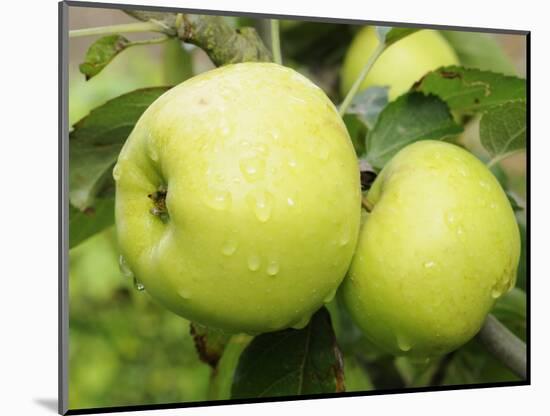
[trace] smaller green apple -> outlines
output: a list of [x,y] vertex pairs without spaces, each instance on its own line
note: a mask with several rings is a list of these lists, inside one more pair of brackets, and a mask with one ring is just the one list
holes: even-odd
[[[402,39],[387,48],[378,59],[361,85],[361,89],[365,89],[371,86],[389,86],[389,99],[392,100],[404,93],[418,80],[428,72],[436,69],[442,66],[457,65],[459,61],[453,49],[437,30],[421,30]],[[343,95],[347,93],[366,64],[378,44],[378,40],[374,27],[365,27],[356,35],[347,52],[344,62],[341,75],[341,91]]]
[[373,208],[364,220],[355,254],[348,275],[341,288],[343,299],[353,318],[373,343],[395,355],[406,354],[421,357],[437,356],[453,350],[470,340],[478,331],[497,298],[514,286],[520,251],[520,235],[512,208],[498,181],[486,167],[470,153],[455,145],[434,141],[419,141],[404,148],[383,168],[366,197]]

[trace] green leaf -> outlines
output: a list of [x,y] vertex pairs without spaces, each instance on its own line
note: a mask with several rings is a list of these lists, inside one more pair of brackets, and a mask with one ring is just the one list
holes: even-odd
[[488,71],[484,71],[456,66],[448,66],[430,72],[413,86],[413,90],[436,95],[447,103],[451,110],[461,111],[467,113],[473,113],[486,110],[492,107],[509,103],[511,101],[526,100],[526,84],[525,80]]
[[84,62],[79,67],[81,73],[84,74],[87,81],[99,73],[121,52],[131,45],[131,42],[126,38],[118,34],[114,34],[103,37],[94,42],[89,48],[86,54]]
[[347,111],[347,114],[355,114],[369,129],[373,128],[379,115],[388,103],[388,87],[376,87],[370,87],[360,92],[356,95]]
[[366,159],[375,169],[381,169],[397,152],[410,143],[421,140],[440,140],[461,133],[463,128],[455,123],[451,114],[446,104],[435,96],[428,96],[418,93],[409,93],[403,95],[385,107],[381,113],[375,126],[367,135],[367,155]]
[[493,159],[489,163],[490,165],[512,154],[525,149],[526,143],[526,105],[525,101],[513,101],[492,108],[486,113],[482,117],[479,130],[481,143]]
[[164,62],[163,61],[164,82],[168,85],[176,85],[191,77],[193,74],[192,61],[190,54],[184,49],[181,41],[176,38],[171,38],[165,42],[163,46]]
[[524,210],[526,208],[518,201],[519,197],[512,192],[510,191],[505,191],[507,197],[513,210],[517,212]]
[[365,138],[367,131],[365,123],[359,119],[357,115],[347,113],[343,116],[343,120],[345,124],[353,145],[357,156],[362,156],[365,152]]
[[392,27],[376,26],[376,33],[378,38],[380,42],[384,42],[386,45],[386,47],[411,34],[421,29],[416,28],[406,28]]
[[101,198],[96,201],[94,208],[89,208],[83,212],[77,209],[71,205],[69,209],[69,249],[73,248],[88,238],[103,230],[114,223],[114,198],[109,198],[103,199]]
[[338,348],[328,312],[324,307],[314,315],[306,328],[299,330],[289,329],[260,335],[253,340],[241,355],[232,386],[232,398],[253,398],[339,392],[343,391],[343,366],[341,354]]
[[200,359],[209,365],[213,368],[217,368],[216,367],[230,338],[230,335],[220,330],[206,327],[196,323],[190,322],[190,333],[193,337],[196,349]]
[[111,171],[123,144],[129,135],[138,119],[151,103],[170,88],[168,87],[153,87],[134,91],[111,100],[93,110],[88,116],[76,123],[69,137],[69,199],[74,206],[82,211],[94,205],[94,200],[100,191],[106,187],[112,186],[113,182]]
[[457,55],[462,66],[501,73],[507,75],[516,75],[516,71],[512,62],[508,57],[497,40],[494,35],[483,33],[455,31],[440,31],[453,48]]

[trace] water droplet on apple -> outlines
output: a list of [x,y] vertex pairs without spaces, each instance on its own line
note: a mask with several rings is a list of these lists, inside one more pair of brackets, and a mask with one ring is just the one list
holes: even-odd
[[127,278],[133,278],[134,274],[130,268],[126,260],[123,255],[119,255],[119,268],[123,276]]
[[267,266],[267,267],[266,271],[269,276],[275,276],[278,274],[279,270],[279,265],[277,261],[275,260],[271,260]]
[[398,335],[397,338],[397,344],[400,350],[406,352],[411,350],[412,346],[410,342],[407,338],[407,337],[400,335]]
[[298,320],[298,321],[291,325],[291,328],[299,330],[304,328],[309,324],[311,317],[306,315],[306,316]]
[[121,169],[119,165],[120,164],[116,164],[113,169],[112,174],[114,180],[117,181],[120,179],[121,173]]
[[330,150],[327,144],[322,140],[318,140],[316,143],[316,148],[317,154],[320,159],[324,161],[328,159],[330,152]]
[[327,304],[331,302],[334,298],[337,292],[337,288],[336,288],[332,290],[328,293],[328,295],[323,299],[323,303]]
[[447,224],[450,224],[448,225],[452,226],[454,225],[456,221],[456,217],[455,217],[454,213],[450,212],[448,212],[445,217]]
[[430,261],[425,262],[424,264],[424,268],[425,268],[429,269],[434,267],[436,264],[435,262],[430,260]]
[[297,164],[296,160],[294,159],[289,159],[288,161],[288,165],[292,168],[296,168]]
[[482,180],[480,180],[479,183],[480,186],[485,189],[488,190],[490,189],[490,185],[486,182]]
[[258,255],[252,255],[250,256],[249,257],[247,263],[249,270],[254,271],[260,270],[259,269],[261,265],[261,261]]
[[293,206],[295,205],[295,201],[290,197],[287,198],[287,203],[289,206]]
[[265,173],[265,161],[263,158],[255,157],[249,157],[241,160],[240,165],[240,169],[245,178],[249,182],[254,182],[263,178]]
[[139,291],[144,291],[145,289],[145,285],[144,287],[143,283],[139,282],[137,278],[134,275],[133,280],[133,284],[135,289]]
[[227,256],[230,256],[236,252],[237,248],[237,241],[232,239],[228,239],[230,240],[225,241],[222,247],[222,253]]
[[348,244],[350,240],[350,224],[346,221],[341,227],[339,243],[340,246],[344,246]]
[[491,202],[490,204],[490,208],[493,209],[495,209],[497,206],[495,202]]
[[229,208],[231,204],[231,195],[228,191],[222,190],[212,190],[206,201],[207,205],[214,209],[219,210],[225,210]]
[[191,298],[191,294],[190,293],[187,289],[184,288],[180,288],[178,291],[179,296],[184,299],[186,299],[186,300]]
[[253,210],[258,220],[262,222],[266,222],[271,216],[272,207],[273,201],[273,197],[268,191],[262,190],[257,190],[250,193],[247,199]]

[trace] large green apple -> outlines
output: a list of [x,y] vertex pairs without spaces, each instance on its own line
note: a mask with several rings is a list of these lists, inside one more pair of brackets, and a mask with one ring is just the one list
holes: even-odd
[[426,357],[439,355],[458,348],[476,334],[497,298],[514,286],[520,251],[520,235],[512,208],[498,181],[482,163],[468,152],[452,144],[434,141],[419,141],[404,148],[385,166],[367,194],[367,201],[374,207],[364,219],[356,251],[349,273],[342,286],[343,299],[353,318],[372,342],[390,353]]
[[[445,39],[435,30],[421,30],[404,38],[389,46],[380,56],[361,85],[361,89],[365,89],[371,86],[389,86],[389,99],[392,100],[404,93],[418,80],[428,72],[442,66],[455,65],[459,63],[455,52]],[[374,27],[369,26],[360,30],[354,38],[346,54],[341,74],[341,91],[343,95],[347,93],[357,78],[378,44],[378,40]]]
[[241,63],[216,69],[188,80],[164,94],[146,110],[123,147],[113,172],[116,183],[116,225],[120,248],[125,263],[153,298],[179,315],[202,324],[232,332],[258,333],[305,325],[313,312],[331,299],[349,267],[359,232],[361,197],[359,171],[354,150],[346,129],[334,106],[321,89],[293,70],[270,63]]

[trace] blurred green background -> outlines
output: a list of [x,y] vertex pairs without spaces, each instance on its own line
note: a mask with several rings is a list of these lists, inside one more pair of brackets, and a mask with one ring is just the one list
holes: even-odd
[[[199,360],[189,330],[188,322],[155,304],[147,293],[134,290],[132,282],[124,277],[119,269],[116,238],[112,227],[82,243],[69,252],[70,270],[69,274],[70,302],[69,407],[73,409],[207,400],[213,396],[209,390],[210,368]],[[198,48],[184,47],[177,41],[156,45],[132,47],[125,51],[97,76],[87,82],[77,68],[95,37],[70,39],[69,116],[71,126],[87,114],[90,110],[110,99],[138,88],[176,84],[193,75],[213,67],[207,56]],[[312,79],[336,102],[341,99],[336,91],[338,72],[346,46],[357,27],[353,26],[286,22],[282,26],[282,46],[286,65],[292,66]],[[362,364],[354,358],[346,361],[347,390],[363,390],[373,388],[373,380],[378,386],[391,377],[384,373],[383,360],[391,360],[392,367],[405,385],[414,385],[423,374],[415,370],[415,365],[402,360],[377,356],[371,360],[368,356]],[[484,381],[483,377],[474,377],[468,366],[495,381],[513,379],[510,373],[486,356],[482,363],[477,357],[483,356],[475,342],[454,356],[447,379],[440,382],[449,384]],[[118,11],[98,9],[71,7],[69,17],[70,29],[75,29],[132,22],[131,18]],[[525,154],[506,159],[498,173],[520,200],[525,200]],[[525,43],[522,37],[507,35],[495,36],[520,76],[525,76]],[[270,35],[263,20],[227,18],[233,24],[255,25],[263,37]],[[468,128],[462,140],[470,149],[480,152],[476,128]],[[525,214],[520,212],[518,219],[523,226],[523,254],[525,258]],[[517,282],[520,287],[525,286],[525,265]],[[149,36],[131,35],[131,39],[141,39]],[[400,387],[393,381],[388,381],[390,387]],[[524,336],[524,326],[516,331]],[[353,333],[348,331],[347,337],[354,337]],[[371,368],[367,375],[363,368]],[[407,384],[407,377],[415,380]]]

